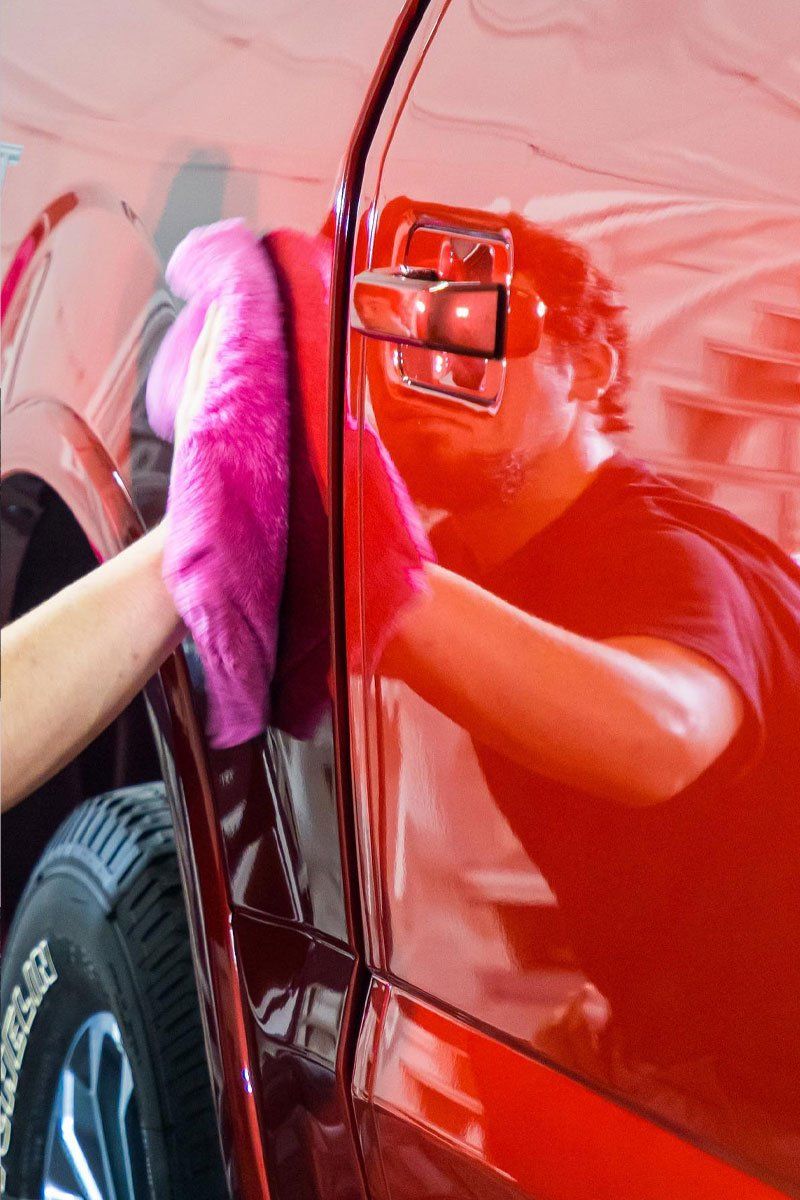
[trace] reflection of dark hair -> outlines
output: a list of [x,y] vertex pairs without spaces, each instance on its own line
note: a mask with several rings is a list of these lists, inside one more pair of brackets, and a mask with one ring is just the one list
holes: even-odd
[[536,289],[548,307],[544,330],[556,342],[568,345],[603,339],[617,351],[618,365],[616,379],[597,403],[602,427],[607,433],[631,428],[625,417],[625,395],[628,383],[628,331],[624,307],[616,294],[611,280],[595,267],[584,248],[552,232],[523,220],[522,228],[513,230],[518,256],[531,269]]

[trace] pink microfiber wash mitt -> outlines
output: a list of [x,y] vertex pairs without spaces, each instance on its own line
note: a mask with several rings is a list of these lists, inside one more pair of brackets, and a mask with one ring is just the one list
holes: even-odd
[[[163,437],[172,437],[178,414],[180,427],[169,495],[165,580],[196,642],[207,674],[210,707],[209,730],[214,746],[230,746],[259,732],[268,721],[297,737],[311,737],[327,705],[330,632],[328,558],[328,354],[330,327],[331,243],[286,229],[268,235],[260,247],[240,222],[228,222],[192,232],[175,251],[166,274],[174,291],[190,300],[164,341],[148,380],[147,405],[152,426]],[[361,450],[361,491],[368,553],[363,575],[368,673],[372,671],[401,612],[424,588],[423,565],[434,557],[408,493],[373,428],[364,426]],[[212,302],[221,332],[208,385],[187,422],[182,403],[189,359]],[[345,489],[346,569],[355,579],[359,492],[358,479],[348,471]],[[347,415],[344,426],[346,463],[356,464],[357,424]],[[350,670],[362,669],[360,637],[349,637]]]
[[[215,747],[233,746],[261,732],[269,718],[269,688],[276,661],[279,604],[283,585],[288,519],[288,438],[289,420],[283,323],[276,281],[267,255],[242,221],[235,220],[192,231],[176,249],[165,274],[172,291],[188,301],[160,348],[147,385],[147,412],[153,428],[161,437],[170,438],[179,424],[168,499],[164,576],[179,612],[196,642],[207,677],[209,737]],[[215,306],[218,337],[207,385],[188,414],[180,411],[190,354],[212,302]]]

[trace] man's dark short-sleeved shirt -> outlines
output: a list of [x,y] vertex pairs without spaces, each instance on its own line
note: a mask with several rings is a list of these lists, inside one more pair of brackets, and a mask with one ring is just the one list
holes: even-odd
[[693,1054],[714,1053],[751,1081],[799,1072],[800,1040],[800,569],[774,544],[725,511],[697,499],[620,454],[608,461],[574,504],[501,567],[476,581],[524,611],[593,639],[638,635],[667,640],[705,656],[734,680],[745,702],[744,726],[727,751],[687,791],[660,805],[638,809],[589,795],[531,773],[484,747],[477,747],[482,767],[499,807],[556,894],[582,969],[610,1001],[613,1017],[633,1050],[650,1060],[673,1061]]

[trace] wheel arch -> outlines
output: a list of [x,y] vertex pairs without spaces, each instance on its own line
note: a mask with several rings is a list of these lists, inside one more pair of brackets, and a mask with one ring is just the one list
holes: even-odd
[[[50,782],[4,816],[2,887],[3,922],[7,927],[38,858],[66,815],[91,796],[116,788],[160,779],[162,773],[144,692],[139,694],[111,725]],[[87,531],[53,482],[29,471],[13,471],[0,481],[0,519],[2,523],[3,560],[2,623],[15,619],[86,574],[98,563],[97,532]]]
[[[240,979],[230,934],[231,912],[226,866],[217,821],[207,748],[196,708],[198,690],[182,652],[171,656],[143,693],[172,815],[212,1086],[224,1145],[236,1145],[239,1154],[225,1153],[228,1178],[266,1191],[266,1171],[253,1094],[240,1091],[242,1064],[250,1061]],[[26,480],[35,497],[44,495],[69,513],[68,529],[77,525],[95,564],[117,553],[143,533],[145,524],[112,457],[74,409],[53,396],[36,395],[5,411],[1,490]],[[16,885],[17,898],[40,849],[73,805],[45,814],[42,828],[34,838],[28,827],[31,799],[6,815],[3,845],[9,862],[22,843],[30,842],[30,867]],[[3,583],[14,596],[19,585],[20,573]],[[13,916],[13,905],[3,905],[4,921]],[[4,889],[13,880],[3,871]],[[23,549],[18,566],[26,560]]]

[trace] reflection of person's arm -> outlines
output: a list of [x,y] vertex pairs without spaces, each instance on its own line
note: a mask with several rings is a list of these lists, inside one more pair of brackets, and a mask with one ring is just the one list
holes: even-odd
[[62,767],[107,726],[131,700],[180,640],[183,626],[160,574],[164,535],[163,526],[6,628],[2,636],[2,808],[10,807]]
[[479,740],[534,771],[582,789],[632,805],[652,805],[677,794],[718,757],[742,724],[742,702],[736,687],[710,662],[669,642],[642,637],[595,642],[525,614],[468,581],[438,566],[427,567],[431,593],[407,613],[381,664],[382,672],[398,677]]

